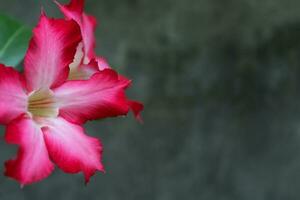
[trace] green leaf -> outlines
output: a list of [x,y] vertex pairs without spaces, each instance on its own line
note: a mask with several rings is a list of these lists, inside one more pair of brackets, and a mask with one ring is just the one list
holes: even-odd
[[28,47],[29,40],[31,36],[31,30],[26,26],[21,23],[14,20],[6,16],[0,14],[0,63],[10,66],[17,67],[23,59],[26,51]]

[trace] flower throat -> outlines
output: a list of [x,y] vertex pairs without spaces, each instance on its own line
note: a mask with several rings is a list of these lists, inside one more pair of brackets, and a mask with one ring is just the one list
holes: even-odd
[[28,99],[28,112],[30,112],[33,117],[57,117],[58,115],[58,109],[55,102],[55,99],[52,92],[49,90],[45,89],[42,89],[35,91],[31,94],[30,95]]

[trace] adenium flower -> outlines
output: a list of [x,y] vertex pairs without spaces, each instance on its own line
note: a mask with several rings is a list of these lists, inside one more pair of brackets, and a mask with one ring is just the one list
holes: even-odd
[[[72,0],[69,4],[65,5],[61,5],[59,2],[55,1],[61,11],[64,15],[66,19],[71,19],[75,21],[79,25],[81,32],[82,37],[82,41],[78,44],[76,53],[73,61],[70,65],[70,71],[68,79],[73,80],[82,80],[90,78],[93,74],[99,71],[106,69],[111,69],[106,59],[101,56],[97,56],[94,51],[95,47],[95,38],[94,34],[97,24],[95,17],[89,15],[84,12],[84,0]],[[130,108],[133,112],[137,119],[137,120],[142,121],[140,114],[141,110],[143,110],[143,106],[140,102],[129,100],[128,99],[127,103]],[[128,83],[129,88],[130,82],[126,77],[119,75],[119,80],[123,80],[123,81]]]
[[[82,27],[72,19],[50,19],[42,13],[38,24],[33,33],[24,61],[24,74],[20,73],[13,68],[0,65],[0,123],[6,125],[5,140],[9,143],[19,145],[17,157],[5,163],[5,175],[17,180],[23,185],[34,183],[49,176],[54,169],[54,163],[66,173],[74,173],[83,172],[86,183],[96,171],[104,171],[101,161],[102,146],[99,140],[86,135],[82,126],[87,120],[91,120],[122,115],[126,115],[133,105],[126,97],[125,90],[129,85],[130,81],[117,74],[114,70],[108,68],[96,70],[87,77],[76,79],[70,79],[71,66],[76,59],[75,52],[83,45],[84,53],[87,45],[83,41]],[[93,55],[90,62],[86,65],[80,61],[80,65],[88,68],[94,61]],[[137,117],[142,107],[138,102],[135,110]]]

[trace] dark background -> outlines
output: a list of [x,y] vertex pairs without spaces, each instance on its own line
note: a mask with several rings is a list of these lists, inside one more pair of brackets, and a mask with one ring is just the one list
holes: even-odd
[[[134,83],[128,94],[133,98],[141,100],[145,105],[143,116],[145,122],[142,126],[134,120],[132,116],[93,122],[86,124],[87,132],[102,139],[105,148],[104,161],[107,173],[95,175],[88,186],[84,186],[82,174],[72,175],[62,173],[58,168],[49,178],[20,190],[18,183],[0,175],[0,200],[84,200],[183,200],[300,200],[300,26],[300,0],[90,0],[86,0],[86,11],[96,16],[100,23],[97,33],[97,52],[107,57],[111,65],[120,72],[133,79]],[[32,26],[36,24],[42,5],[49,16],[61,16],[53,3],[49,0],[10,0],[0,2],[0,11]],[[1,141],[0,163],[14,155],[15,149]]]

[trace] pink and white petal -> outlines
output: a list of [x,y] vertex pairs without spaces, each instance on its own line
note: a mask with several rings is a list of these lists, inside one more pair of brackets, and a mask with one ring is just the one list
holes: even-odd
[[[77,47],[76,50],[76,51],[73,61],[69,66],[70,69],[70,73],[73,71],[76,71],[81,64],[82,64],[84,56],[83,48],[83,44],[84,43],[80,42]],[[70,76],[70,74],[68,75]]]
[[102,57],[97,57],[96,60],[98,65],[98,69],[101,71],[105,69],[110,69],[111,68],[106,59]]
[[91,59],[95,57],[95,53],[94,50],[96,45],[95,38],[94,34],[96,29],[97,23],[96,19],[93,16],[87,15],[84,13],[82,17],[82,25],[81,27],[82,31],[82,35],[84,46],[85,56],[83,62],[84,64],[88,64],[89,63]]
[[84,6],[84,1],[82,0],[71,0],[71,2],[67,5],[62,5],[57,2],[56,2],[60,9],[67,19],[72,19],[76,21],[80,27],[84,46],[84,58],[83,62],[84,64],[88,64],[91,60],[91,59],[95,57],[94,49],[95,47],[95,38],[94,34],[96,27],[97,23],[95,18],[92,16],[88,15],[83,12]]
[[47,126],[43,128],[43,130],[46,144],[51,158],[57,165],[60,168],[65,172],[70,173],[74,173],[83,172],[85,179],[86,183],[88,182],[90,177],[97,171],[104,171],[103,166],[101,162],[102,150],[102,146],[99,140],[95,138],[87,136],[81,126],[73,124],[60,117],[58,118],[48,118],[43,120],[43,124]]
[[5,175],[14,179],[18,181],[22,185],[30,184],[41,180],[45,178],[50,175],[54,168],[54,166],[49,158],[47,149],[44,140],[43,134],[40,127],[31,119],[25,116],[21,116],[8,125],[5,135],[5,139],[8,143],[13,144],[19,145],[18,155],[15,159],[9,160],[5,163]]
[[98,67],[98,63],[94,60],[96,59],[92,59],[89,64],[82,64],[82,63],[78,65],[74,62],[70,65],[70,72],[68,78],[68,80],[85,80],[89,79],[92,75],[99,71]]
[[53,19],[49,19],[42,13],[39,23],[33,32],[33,37],[30,42],[28,50],[25,57],[25,74],[27,82],[27,86],[30,91],[42,88],[53,88],[58,86],[64,82],[67,78],[69,70],[69,64],[72,63],[76,50],[77,45],[81,40],[80,28],[78,26],[73,20]]
[[27,103],[27,97],[25,87],[26,89],[24,78],[21,74],[11,67],[7,67],[1,64],[0,65],[0,123],[2,124],[6,124],[23,113],[27,112],[26,111]]
[[57,100],[58,104],[60,108],[60,115],[71,122],[81,124],[88,120],[101,119],[99,118],[112,117],[121,115],[125,115],[129,112],[130,107],[126,98],[125,93],[125,89],[127,86],[127,82],[120,81],[116,72],[110,69],[106,69],[96,73],[88,80],[84,80],[68,81],[58,88],[54,89],[54,94]]
[[93,65],[88,64],[86,65],[82,64],[76,68],[70,69],[70,74],[69,72],[68,80],[86,80],[90,78],[91,76],[97,72],[98,72],[98,69],[95,69]]

